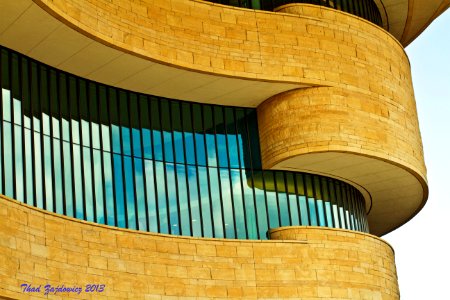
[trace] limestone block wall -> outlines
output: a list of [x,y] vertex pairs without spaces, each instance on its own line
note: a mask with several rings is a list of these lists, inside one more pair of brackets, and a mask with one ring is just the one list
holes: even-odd
[[[259,11],[221,5],[199,0],[44,0],[32,0],[37,4],[61,21],[82,33],[104,44],[146,59],[180,68],[218,75],[258,80],[321,85],[341,85],[375,89],[389,94],[396,91],[399,82],[410,84],[408,60],[400,43],[385,30],[361,18],[329,8],[305,4],[298,6],[302,16],[286,13]],[[369,72],[378,75],[369,81],[358,74]],[[385,84],[379,78],[388,80],[390,84]]]
[[[259,117],[263,166],[270,168],[280,157],[281,152],[291,152],[294,146],[299,152],[307,144],[310,149],[336,144],[343,146],[349,145],[363,153],[376,154],[383,158],[406,165],[425,178],[425,169],[411,77],[409,62],[401,44],[385,30],[365,20],[343,12],[323,7],[304,4],[295,4],[283,6],[288,13],[257,11],[221,5],[195,0],[114,0],[32,0],[44,9],[66,24],[102,43],[146,59],[184,69],[218,75],[258,80],[284,82],[333,88],[305,90],[295,95],[304,96],[309,105],[296,115],[286,119],[282,107],[275,107],[291,94],[277,95],[259,105]],[[294,119],[292,124],[307,127],[302,139],[284,135],[276,132]],[[368,121],[365,127],[355,131],[344,123],[351,123],[354,118],[356,123]],[[302,117],[313,113],[326,122],[320,127],[311,119]],[[348,118],[342,122],[332,122],[343,117]],[[190,73],[185,73],[185,78],[189,80]],[[330,140],[330,135],[339,138]]]
[[[411,94],[398,92],[389,97],[382,96],[378,93],[337,87],[317,87],[286,92],[275,96],[267,100],[257,108],[263,166],[270,168],[282,161],[298,155],[317,152],[338,151],[365,155],[401,165],[415,172],[426,181],[426,170],[415,102]],[[369,73],[364,76],[371,77]]]
[[[56,287],[63,284],[67,287],[83,287],[87,284],[105,284],[104,292],[63,293],[49,296],[48,299],[214,299],[237,298],[254,299],[258,298],[275,299],[287,298],[316,299],[399,299],[393,249],[385,242],[372,235],[342,230],[308,227],[295,230],[301,234],[301,240],[280,240],[256,241],[190,238],[140,232],[99,225],[53,214],[1,196],[0,203],[0,296],[14,299],[38,299],[47,298],[43,293],[22,293],[20,284],[27,283],[36,286],[49,284]],[[273,239],[279,239],[281,231],[272,232]]]

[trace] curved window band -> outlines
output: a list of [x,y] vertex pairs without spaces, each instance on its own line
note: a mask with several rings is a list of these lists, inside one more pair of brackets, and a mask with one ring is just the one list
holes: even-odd
[[346,12],[365,19],[379,26],[382,26],[382,19],[377,4],[372,0],[207,0],[216,3],[239,7],[272,11],[276,8],[287,4],[302,3],[323,6]]
[[52,68],[2,47],[0,63],[1,98],[0,155],[0,193],[37,207],[76,218],[119,227],[178,235],[206,237],[250,239],[265,239],[269,228],[293,225],[333,227],[368,232],[364,200],[358,190],[346,183],[318,175],[283,171],[261,170],[256,109],[209,105],[166,99],[134,93],[92,82]]

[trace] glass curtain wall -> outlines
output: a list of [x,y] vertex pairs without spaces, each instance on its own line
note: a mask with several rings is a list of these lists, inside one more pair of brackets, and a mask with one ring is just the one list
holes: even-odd
[[1,84],[0,129],[0,193],[42,209],[80,219],[108,225],[139,230],[187,236],[250,239],[265,239],[268,228],[290,225],[305,225],[335,227],[368,232],[366,217],[364,200],[359,191],[344,182],[320,176],[300,173],[262,170],[255,109],[211,105],[173,100],[131,92],[92,82],[52,68],[0,46],[0,80]]
[[382,19],[378,7],[374,1],[375,0],[207,0],[211,2],[233,6],[271,11],[280,6],[293,3],[301,3],[310,4],[328,7],[349,13],[365,19],[379,26],[382,26]]

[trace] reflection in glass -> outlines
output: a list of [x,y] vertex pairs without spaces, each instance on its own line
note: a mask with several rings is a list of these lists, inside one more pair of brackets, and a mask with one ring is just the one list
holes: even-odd
[[149,160],[145,160],[145,173],[147,196],[148,214],[149,230],[154,232],[158,232],[158,227],[159,221],[157,211],[158,211],[157,206],[157,198],[156,200],[157,193],[155,187],[155,180],[153,162]]
[[197,171],[195,166],[187,166],[188,181],[189,193],[189,201],[191,209],[191,216],[193,235],[198,237],[202,236],[202,222],[203,218],[201,214],[200,208],[199,192],[197,182],[198,182]]
[[188,191],[188,187],[186,183],[186,174],[185,165],[177,164],[176,166],[178,194],[179,211],[181,226],[180,225],[182,235],[191,235],[191,231],[190,226],[192,218],[191,213],[189,209]]
[[232,197],[233,201],[229,204],[234,205],[234,217],[236,224],[236,230],[237,234],[236,238],[242,239],[246,239],[246,219],[244,211],[243,199],[241,182],[240,171],[237,169],[230,169],[231,185]]
[[73,171],[74,183],[75,207],[76,210],[75,213],[76,218],[83,219],[85,215],[84,210],[85,205],[83,201],[83,179],[81,170],[82,170],[81,154],[80,152],[81,150],[79,145],[74,144],[72,145],[73,157]]
[[55,213],[62,214],[64,213],[63,192],[62,177],[61,159],[61,155],[60,148],[61,150],[60,140],[54,138],[53,143],[53,170],[54,188],[56,207]]
[[103,152],[103,163],[104,185],[105,193],[106,209],[106,213],[107,217],[106,220],[107,224],[112,226],[116,226],[116,217],[115,200],[113,186],[114,188],[113,176],[112,163],[111,165],[112,158],[111,154],[107,152]]
[[68,216],[75,217],[73,204],[74,198],[73,199],[74,191],[72,190],[73,178],[72,173],[71,148],[70,143],[66,142],[63,142],[63,151],[64,173],[64,185],[65,197],[66,213]]
[[277,195],[275,191],[275,185],[273,173],[271,171],[267,171],[263,173],[266,192],[267,203],[267,207],[269,219],[269,228],[275,228],[280,227],[279,213],[278,206]]
[[40,137],[39,133],[35,132],[34,135],[34,152],[35,172],[34,179],[35,177],[36,196],[35,194],[36,200],[36,204],[38,208],[44,208],[43,199],[43,193],[42,189],[43,185],[42,178],[42,170],[41,163],[42,161],[40,145],[41,145],[40,141]]
[[14,150],[15,168],[14,172],[15,180],[15,193],[16,191],[15,199],[20,200],[18,201],[24,202],[24,180],[23,167],[22,142],[22,129],[19,125],[14,125],[14,141],[15,145]]
[[123,161],[125,185],[126,204],[127,220],[128,228],[137,229],[136,214],[134,184],[133,180],[134,174],[134,170],[131,157],[123,156]]
[[291,223],[289,210],[290,212],[289,201],[288,203],[284,177],[282,172],[276,172],[275,175],[276,179],[275,177],[276,189],[278,190],[277,197],[279,208],[279,213],[281,217],[281,226],[289,226]]
[[123,185],[122,174],[122,159],[120,155],[114,153],[113,158],[114,177],[115,197],[115,201],[117,213],[116,214],[117,218],[116,222],[118,227],[126,227],[125,218],[126,220],[125,205],[125,198]]
[[137,217],[138,221],[138,230],[147,230],[147,221],[146,208],[145,195],[144,180],[143,163],[142,159],[137,159],[137,157],[134,161],[135,174],[136,194],[137,209],[138,215]]
[[224,236],[224,230],[223,209],[221,201],[221,195],[219,183],[218,170],[217,168],[210,168],[208,174],[209,172],[209,176],[211,191],[212,213],[214,232],[214,237],[223,238]]
[[212,213],[212,209],[211,205],[209,187],[207,169],[206,167],[202,167],[198,166],[198,183],[200,187],[201,203],[201,211],[203,218],[202,217],[203,223],[203,236],[208,237],[213,237]]
[[91,82],[43,65],[18,54],[10,55],[2,48],[0,58],[1,77],[0,146],[0,192],[37,207],[85,220],[120,227],[179,235],[249,239],[265,239],[269,228],[294,225],[336,227],[368,232],[364,199],[356,189],[346,183],[322,176],[282,171],[262,170],[261,165],[256,109],[229,107],[178,101],[139,94]]
[[94,221],[94,213],[95,209],[94,205],[95,205],[93,197],[93,179],[91,167],[91,154],[89,148],[82,147],[83,155],[83,176],[84,180],[85,202],[84,206],[86,214],[86,220],[90,221]]
[[105,224],[104,208],[103,197],[103,185],[101,184],[103,181],[102,174],[101,151],[97,150],[93,150],[93,164],[94,172],[93,176],[94,178],[94,185],[96,216],[96,222],[101,224]]
[[235,238],[234,221],[234,217],[235,215],[233,207],[234,198],[233,197],[230,186],[230,181],[228,169],[220,168],[219,173],[220,171],[221,192],[223,207],[224,214],[225,230],[225,236],[228,238]]
[[[33,166],[34,166],[32,158],[32,150],[33,148],[31,140],[31,132],[28,128],[24,130],[24,136],[25,164],[26,176],[25,174],[26,180],[26,203],[30,205],[34,205],[33,181]],[[0,174],[0,183],[1,181],[1,171]],[[0,150],[1,148],[1,141],[0,143]],[[0,158],[1,156],[1,150],[0,152]],[[0,191],[1,193],[1,186]],[[0,167],[1,170],[1,164]],[[0,128],[1,130],[1,125]]]
[[159,224],[160,228],[160,232],[165,233],[169,233],[168,220],[168,215],[166,197],[166,191],[164,171],[164,164],[160,162],[156,162],[155,167],[156,171],[157,193],[157,205],[158,209],[157,211],[160,223]]

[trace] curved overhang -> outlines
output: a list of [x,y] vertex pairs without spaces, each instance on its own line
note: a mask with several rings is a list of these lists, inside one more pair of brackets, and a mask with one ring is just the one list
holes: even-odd
[[330,150],[326,152],[317,152],[300,155],[282,161],[274,165],[273,169],[308,172],[336,178],[347,182],[359,189],[365,198],[370,233],[381,236],[394,230],[408,221],[418,213],[425,204],[428,197],[428,188],[425,179],[414,171],[398,164],[365,155]]
[[[320,21],[349,20],[352,27],[358,27],[363,19],[328,8],[305,4],[300,5],[308,8],[300,16],[230,7],[197,0],[154,1],[122,2],[75,0],[50,1],[45,0],[2,1],[0,24],[0,44],[50,65],[88,79],[134,91],[177,99],[209,103],[256,107],[267,98],[285,91],[304,87],[333,85],[334,78],[328,78],[323,66],[317,66],[315,58],[308,60],[304,58],[329,55],[328,49],[323,49],[317,37],[328,34],[328,26],[316,26]],[[422,1],[415,0],[413,5],[406,2],[385,0],[377,5],[384,6],[383,23],[387,20],[389,31],[405,45],[409,42],[435,18],[448,7],[449,1],[429,1],[421,7]],[[380,30],[373,24],[365,29],[370,32]],[[327,44],[340,52],[342,46]],[[336,28],[344,34],[346,27]]]
[[[235,106],[254,107],[269,97],[284,91],[315,85],[307,82],[301,82],[293,76],[287,78],[266,76],[249,71],[236,74],[232,69],[237,62],[220,60],[216,63],[223,65],[229,64],[231,68],[225,71],[201,69],[202,57],[196,58],[195,54],[186,54],[193,59],[191,65],[183,63],[182,52],[174,53],[179,59],[171,59],[134,47],[132,38],[122,44],[112,41],[103,30],[108,32],[108,28],[99,29],[97,34],[78,21],[70,18],[70,13],[66,14],[51,3],[47,6],[39,0],[2,1],[0,12],[0,43],[5,46],[39,61],[84,78],[125,89],[138,92],[176,99]],[[170,49],[161,46],[160,52],[173,50],[174,47],[180,47],[185,41],[181,39]],[[70,1],[62,1],[65,8],[70,10]],[[211,65],[211,59],[205,55],[204,59]],[[118,21],[122,26],[125,22]]]
[[[416,195],[407,201],[405,215],[393,199],[387,198],[381,202],[388,209],[379,213],[375,203],[369,216],[372,233],[380,235],[394,229],[408,220],[421,208],[427,197],[426,175],[408,60],[401,44],[383,29],[357,17],[332,9],[305,4],[302,15],[256,11],[213,4],[195,0],[144,0],[140,2],[96,0],[18,0],[1,2],[0,15],[0,44],[57,68],[88,79],[134,91],[182,100],[260,108],[262,101],[290,90],[305,91],[304,100],[313,105],[308,118],[320,115],[317,107],[324,105],[331,118],[339,123],[317,125],[315,120],[300,124],[310,138],[316,139],[316,130],[326,134],[327,138],[314,145],[307,141],[296,148],[309,150],[278,159],[279,153],[290,153],[285,144],[290,144],[289,133],[275,133],[279,143],[261,133],[262,145],[281,146],[276,151],[263,153],[263,165],[268,168],[288,168],[308,171],[299,162],[307,164],[302,157],[315,159],[318,150],[344,152],[350,148],[356,149],[341,157],[350,164],[362,154],[364,160],[359,165],[374,164],[373,168],[387,173],[394,172],[387,177],[393,182],[401,178],[403,192],[415,191]],[[431,21],[431,16],[422,25],[413,20],[420,19],[411,8],[406,16],[403,29],[391,33],[400,40],[408,41]],[[394,3],[403,8],[400,1],[383,1],[390,24],[395,21]],[[367,183],[354,181],[369,191],[371,197],[383,190],[384,182],[378,187],[366,187]],[[349,108],[361,115],[362,125],[358,128],[348,115]],[[448,1],[429,1],[439,4],[432,15],[437,16],[448,7]],[[343,177],[340,172],[310,167],[310,171]],[[393,214],[397,217],[384,226],[386,214]],[[328,143],[340,146],[344,149],[331,149]],[[341,164],[337,169],[353,168]],[[416,0],[412,8],[423,2]],[[400,197],[392,187],[389,191]],[[360,144],[355,138],[360,139],[367,144]],[[345,179],[353,181],[353,174]],[[375,178],[370,184],[377,185]],[[352,169],[357,175],[359,169]]]
[[296,171],[318,174],[348,182],[360,190],[365,198],[370,233],[380,236],[393,230],[405,223],[418,213],[428,199],[428,189],[421,141],[414,98],[411,92],[412,86],[401,92],[401,86],[407,87],[407,79],[394,88],[397,94],[393,97],[382,97],[376,92],[364,94],[347,88],[325,87],[302,89],[277,95],[267,100],[257,108],[263,168]]
[[408,45],[430,25],[433,20],[434,20],[448,8],[450,7],[450,0],[382,0],[383,5],[387,15],[389,32],[401,42],[404,47]]

